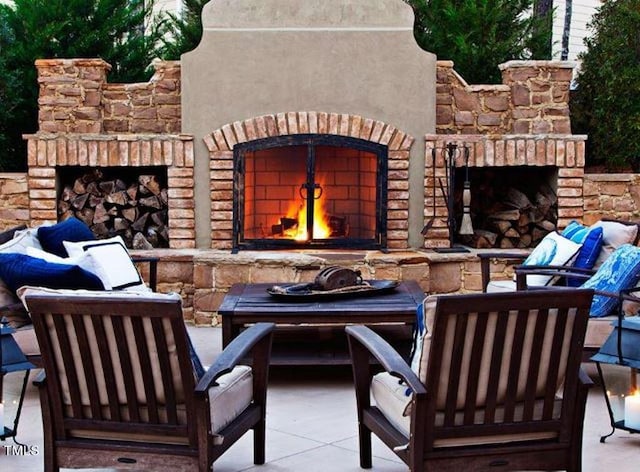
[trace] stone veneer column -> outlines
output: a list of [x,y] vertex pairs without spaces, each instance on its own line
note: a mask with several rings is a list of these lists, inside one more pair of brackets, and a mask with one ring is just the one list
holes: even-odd
[[470,85],[456,72],[452,61],[437,61],[436,132],[443,134],[461,133],[466,134],[504,134],[511,130],[510,86],[502,84],[478,85]]
[[39,94],[39,130],[46,132],[75,133],[99,133],[103,131],[102,122],[102,90],[107,80],[107,74],[111,67],[108,63],[101,59],[39,59],[35,63],[38,72]]
[[511,94],[513,123],[511,132],[517,134],[567,134],[571,133],[569,110],[569,91],[574,63],[563,61],[509,61],[499,66],[502,73],[503,83],[511,87]]

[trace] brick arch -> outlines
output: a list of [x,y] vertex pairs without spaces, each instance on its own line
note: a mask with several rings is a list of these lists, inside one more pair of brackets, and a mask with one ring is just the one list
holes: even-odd
[[409,154],[414,138],[393,126],[380,121],[362,117],[357,115],[317,112],[291,112],[260,116],[228,124],[204,136],[204,141],[209,151],[211,202],[211,249],[231,249],[233,240],[233,148],[237,144],[265,138],[299,134],[330,134],[357,138],[388,146],[387,239],[387,247],[391,249],[408,249],[408,233],[409,193],[408,189],[409,169]]
[[389,151],[409,150],[414,141],[414,138],[393,126],[384,122],[351,114],[344,114],[320,112],[288,112],[261,116],[227,124],[205,136],[204,140],[209,152],[232,150],[236,144],[264,138],[296,134],[330,134],[358,138],[388,146]]

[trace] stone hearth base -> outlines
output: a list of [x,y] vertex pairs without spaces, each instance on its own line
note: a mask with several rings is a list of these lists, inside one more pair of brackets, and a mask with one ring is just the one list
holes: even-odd
[[[468,253],[442,254],[427,250],[407,250],[385,254],[379,251],[248,251],[232,254],[228,251],[215,250],[175,249],[157,249],[149,251],[132,251],[138,255],[156,256],[160,258],[158,269],[158,292],[180,292],[184,301],[184,320],[200,325],[215,325],[219,323],[217,311],[225,294],[234,283],[266,283],[305,282],[312,281],[320,269],[331,265],[337,265],[361,271],[364,279],[417,280],[426,293],[447,293],[481,291],[480,265],[475,251]],[[495,276],[506,278],[510,268],[507,264],[498,262],[491,267]],[[141,267],[143,278],[148,279],[146,268]]]

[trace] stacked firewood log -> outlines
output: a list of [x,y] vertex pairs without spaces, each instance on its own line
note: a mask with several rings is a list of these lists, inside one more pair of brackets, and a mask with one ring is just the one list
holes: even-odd
[[477,198],[472,208],[472,212],[474,220],[474,235],[464,242],[476,248],[501,248],[505,249],[534,247],[549,232],[556,228],[557,214],[557,197],[555,193],[549,186],[543,185],[531,198],[521,191],[511,187],[497,195],[488,195],[489,190],[483,192],[483,198]]
[[104,238],[121,235],[128,247],[138,249],[148,249],[154,247],[168,247],[168,195],[167,188],[162,186],[156,175],[141,175],[127,182],[119,178],[105,178],[101,169],[92,169],[74,180],[72,184],[64,185],[58,201],[58,213],[61,220],[73,215],[86,223],[98,238]]

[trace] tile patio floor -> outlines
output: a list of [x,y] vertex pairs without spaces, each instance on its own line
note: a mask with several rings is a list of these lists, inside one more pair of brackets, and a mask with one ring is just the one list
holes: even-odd
[[[349,370],[341,368],[325,369],[286,369],[281,367],[273,369],[269,385],[267,419],[267,464],[254,467],[252,460],[252,435],[246,435],[215,463],[214,470],[218,472],[252,471],[257,472],[359,472],[354,398]],[[607,411],[600,391],[597,387],[589,395],[584,435],[583,470],[587,472],[635,472],[640,470],[640,436],[619,431],[604,444],[599,443],[600,435],[609,431]],[[18,441],[28,445],[37,445],[41,454],[30,456],[7,455],[3,444],[13,444],[10,440],[0,445],[0,472],[34,472],[43,470],[41,414],[36,389],[30,383],[19,429]],[[189,328],[198,352],[205,364],[209,364],[220,350],[221,334],[219,328]],[[379,442],[374,442],[374,472],[402,472],[408,469]],[[20,378],[13,373],[5,378],[5,403],[19,390]]]

